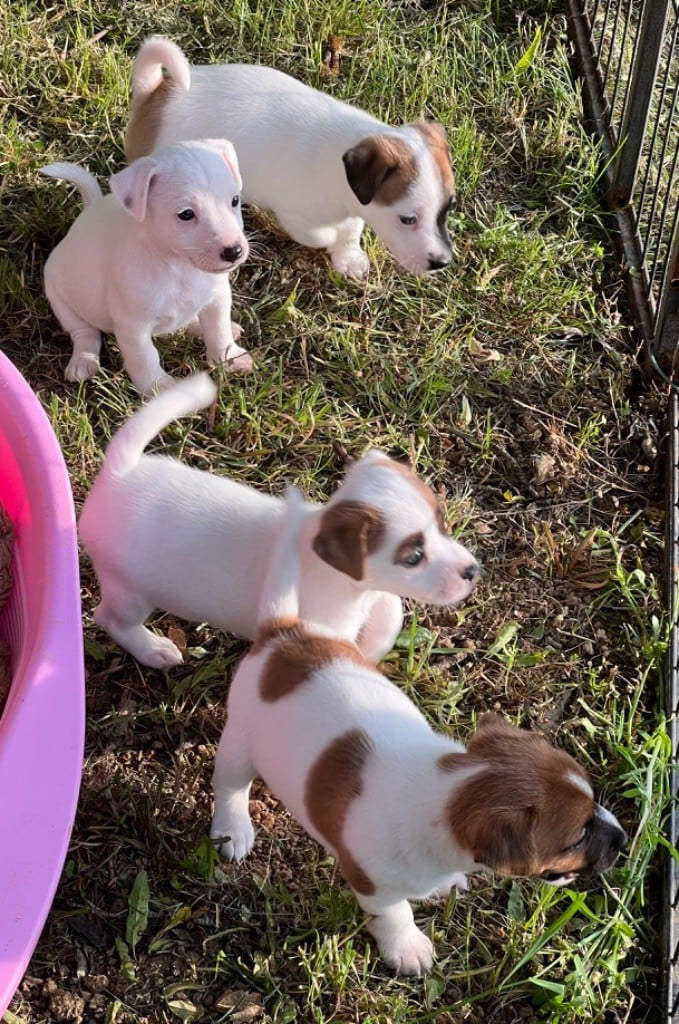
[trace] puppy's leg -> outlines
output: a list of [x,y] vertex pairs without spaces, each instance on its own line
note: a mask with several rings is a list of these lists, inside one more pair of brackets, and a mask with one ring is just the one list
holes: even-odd
[[367,660],[376,664],[391,650],[401,629],[403,621],[403,609],[400,597],[386,592],[378,592],[370,608],[367,618],[358,638],[357,643]]
[[253,366],[252,358],[247,351],[235,343],[242,332],[240,325],[231,322],[231,290],[227,275],[223,275],[223,279],[219,280],[212,299],[199,314],[198,318],[208,356],[210,360],[216,363],[226,363],[229,369],[236,371],[249,372]]
[[71,381],[85,380],[95,375],[100,367],[99,357],[101,346],[101,333],[96,328],[89,324],[80,317],[56,295],[50,293],[48,297],[54,313],[65,331],[69,333],[73,346],[73,352],[65,371],[65,379]]
[[349,218],[339,224],[319,227],[312,227],[302,218],[297,215],[278,212],[277,218],[280,225],[287,234],[300,244],[314,248],[322,248],[327,250],[334,269],[345,276],[352,276],[358,279],[364,278],[369,270],[369,259],[360,247],[360,239],[364,224],[361,218]]
[[214,795],[214,811],[210,834],[211,838],[224,841],[220,843],[219,850],[226,859],[240,861],[250,852],[254,844],[254,831],[249,813],[249,791],[256,772],[251,762],[245,739],[246,729],[243,724],[239,724],[234,710],[230,712],[219,743],[212,780]]
[[433,965],[433,946],[427,936],[415,925],[411,908],[407,900],[392,902],[387,897],[381,898],[378,893],[372,896],[363,895],[356,893],[357,900],[362,908],[371,918],[366,924],[367,929],[375,936],[381,954],[386,963],[399,973],[419,976],[428,972]]
[[162,369],[158,351],[154,345],[149,330],[127,323],[116,323],[114,332],[123,360],[124,366],[134,386],[143,394],[151,393],[154,389],[163,390],[173,385],[173,378]]
[[142,624],[153,609],[146,602],[127,587],[124,583],[109,577],[105,581],[100,580],[101,600],[93,614],[95,622],[104,630],[122,647],[134,656],[140,663],[153,668],[165,669],[182,663],[183,657],[181,651],[169,638],[156,635]]

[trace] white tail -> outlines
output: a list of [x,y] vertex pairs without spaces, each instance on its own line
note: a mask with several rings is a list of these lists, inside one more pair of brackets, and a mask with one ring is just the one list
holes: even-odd
[[83,203],[85,207],[98,201],[102,196],[101,188],[92,174],[84,168],[77,164],[66,162],[57,162],[45,166],[39,169],[40,173],[51,178],[68,181],[74,184],[78,187]]
[[305,517],[305,504],[301,492],[292,486],[287,489],[285,497],[285,507],[271,555],[260,598],[257,623],[258,627],[271,620],[282,619],[297,619],[299,611],[299,574],[300,568],[299,537]]
[[131,416],[115,434],[107,447],[105,459],[106,470],[116,475],[124,475],[134,468],[148,443],[163,429],[176,419],[197,412],[211,404],[217,392],[217,387],[207,373],[201,373],[185,378],[153,398]]
[[163,66],[170,78],[188,92],[190,85],[190,65],[182,50],[172,41],[160,36],[153,36],[144,42],[135,59],[132,72],[132,94],[134,103],[139,102],[156,90],[163,80]]

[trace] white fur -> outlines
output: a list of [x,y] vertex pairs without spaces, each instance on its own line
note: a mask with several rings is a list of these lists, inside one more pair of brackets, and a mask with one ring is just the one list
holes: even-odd
[[[229,273],[248,256],[248,244],[243,232],[240,198],[241,181],[234,149],[226,140],[213,139],[175,145],[136,161],[110,179],[111,194],[103,196],[93,176],[79,166],[60,162],[42,168],[42,174],[71,181],[79,187],[86,207],[45,264],[45,289],[53,311],[73,340],[73,354],[64,375],[70,380],[84,380],[98,372],[101,332],[115,334],[130,379],[141,393],[170,385],[172,378],[164,373],[151,337],[189,327],[202,332],[208,355],[215,362],[228,361],[233,369],[250,369],[251,357],[235,343],[231,312]],[[184,222],[177,215],[191,208],[195,216]]]
[[[244,179],[244,201],[272,211],[283,230],[300,244],[327,250],[336,271],[362,279],[370,265],[360,241],[365,221],[406,269],[420,274],[450,262],[452,251],[449,234],[437,221],[450,196],[445,196],[432,156],[421,135],[411,125],[388,126],[361,109],[339,101],[272,68],[255,65],[190,66],[178,45],[156,36],[142,45],[135,61],[132,79],[132,112],[155,88],[162,65],[177,85],[163,111],[157,145],[207,134],[225,135],[235,143]],[[418,178],[405,198],[389,206],[374,202],[362,203],[349,185],[342,157],[365,139],[386,134],[403,140],[417,161]],[[402,225],[400,217],[418,217],[415,225]]]
[[[298,546],[304,530],[305,511],[295,499],[281,525],[260,601],[260,622],[272,616],[273,632],[266,633],[239,665],[230,685],[226,722],[217,751],[213,776],[214,810],[211,833],[226,858],[240,860],[251,851],[255,836],[248,808],[250,785],[259,775],[307,831],[342,861],[342,854],[317,827],[309,797],[310,780],[317,760],[335,741],[358,731],[369,739],[370,753],[361,768],[360,783],[350,782],[350,799],[340,822],[342,847],[372,883],[372,892],[365,885],[351,885],[385,961],[399,972],[419,975],[432,968],[433,950],[431,940],[415,925],[409,899],[419,899],[455,888],[466,889],[466,872],[483,867],[457,838],[448,814],[452,796],[487,766],[472,759],[443,771],[439,760],[445,754],[465,754],[463,745],[434,732],[410,699],[378,672],[340,652],[305,673],[290,691],[271,700],[259,691],[264,670],[297,613]],[[335,638],[330,631],[316,624],[298,623],[297,634],[306,650],[321,637]],[[514,754],[516,768],[524,764],[520,749]],[[526,829],[526,817],[517,816],[517,828]],[[327,784],[340,786],[337,770]],[[497,827],[490,816],[486,826],[490,833]],[[515,813],[524,797],[517,793],[517,807],[506,808]],[[623,834],[612,814],[610,824]],[[578,779],[572,793],[581,792]],[[276,664],[276,673],[286,671]]]
[[[173,419],[207,406],[215,395],[214,386],[204,374],[185,379],[140,409],[115,435],[80,516],[80,537],[100,580],[101,600],[94,619],[142,663],[160,668],[181,662],[181,653],[169,639],[153,635],[142,623],[156,607],[192,621],[207,622],[248,638],[254,637],[260,591],[284,505],[281,500],[225,478],[188,467],[169,457],[141,454],[145,445]],[[400,595],[441,604],[456,604],[472,590],[478,566],[466,548],[440,532],[431,506],[387,456],[373,450],[351,466],[344,481],[327,506],[306,505],[300,546],[302,611],[353,641],[360,633],[360,644],[367,657],[377,660],[391,648],[403,621]],[[386,523],[382,545],[365,559],[363,576],[359,581],[329,565],[311,549],[325,508],[346,500],[367,502],[381,510]],[[402,540],[415,532],[423,532],[427,559],[411,568],[392,564],[393,553]]]

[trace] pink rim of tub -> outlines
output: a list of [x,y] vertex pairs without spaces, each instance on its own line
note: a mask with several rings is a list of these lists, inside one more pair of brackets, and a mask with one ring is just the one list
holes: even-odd
[[0,722],[0,1019],[26,970],[52,903],[69,844],[81,778],[85,714],[83,648],[75,516],[68,475],[56,437],[35,394],[10,361],[0,351],[0,500],[15,525],[16,537],[14,553],[15,581],[10,600],[0,614],[0,636],[9,643],[12,653],[12,684]]

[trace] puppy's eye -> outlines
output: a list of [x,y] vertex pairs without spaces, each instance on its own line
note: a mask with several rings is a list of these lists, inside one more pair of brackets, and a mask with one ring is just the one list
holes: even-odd
[[240,197],[235,195],[232,199],[232,207],[235,208],[239,206],[240,201]]
[[400,216],[400,222],[405,225],[410,226],[416,224],[417,220],[417,216]]
[[178,219],[185,221],[189,221],[195,219],[195,212],[190,208],[186,208],[177,214]]
[[418,546],[401,559],[400,564],[407,567],[415,567],[420,564],[425,557],[424,550]]
[[456,196],[451,196],[449,200],[447,208],[447,212],[450,213],[454,212],[457,208],[457,200]]
[[590,831],[590,826],[588,823],[583,829],[580,836],[576,842],[566,848],[565,852],[573,851],[579,849],[585,843],[588,838]]

